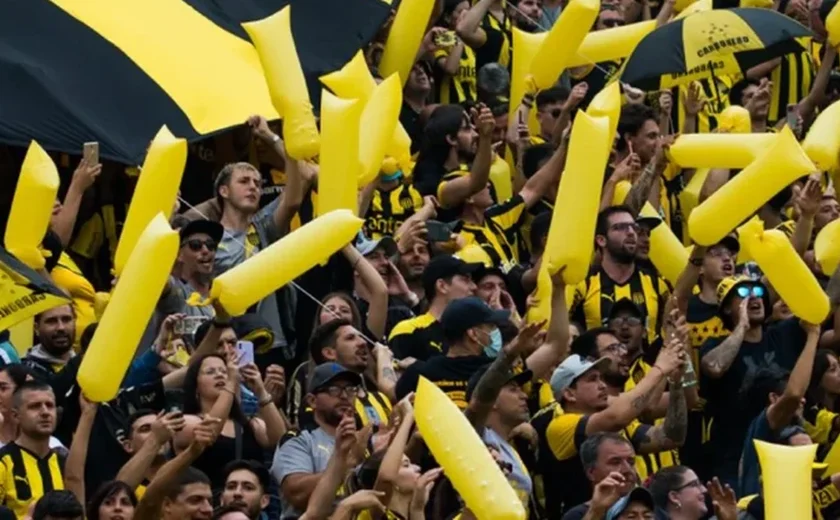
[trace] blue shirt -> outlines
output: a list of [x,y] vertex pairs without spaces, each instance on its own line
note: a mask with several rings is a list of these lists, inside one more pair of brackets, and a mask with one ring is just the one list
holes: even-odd
[[765,408],[750,424],[745,439],[739,469],[738,493],[739,497],[761,493],[760,466],[754,440],[758,440],[772,443],[777,441],[777,435],[772,429],[767,418],[767,411]]

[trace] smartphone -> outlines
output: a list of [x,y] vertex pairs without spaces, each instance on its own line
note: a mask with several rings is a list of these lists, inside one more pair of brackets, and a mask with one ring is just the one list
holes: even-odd
[[427,234],[429,241],[436,242],[446,242],[451,240],[451,234],[459,232],[463,224],[461,221],[457,221],[446,223],[434,220],[426,220],[426,226]]
[[236,343],[236,349],[240,354],[239,365],[240,367],[249,364],[254,363],[254,347],[253,342],[241,340]]
[[435,35],[434,42],[437,46],[442,47],[450,47],[454,46],[456,41],[455,37],[455,33],[452,31],[445,31]]
[[87,142],[83,144],[83,156],[89,164],[99,164],[99,142]]
[[786,122],[789,128],[795,131],[798,123],[798,109],[796,104],[788,104],[786,110]]

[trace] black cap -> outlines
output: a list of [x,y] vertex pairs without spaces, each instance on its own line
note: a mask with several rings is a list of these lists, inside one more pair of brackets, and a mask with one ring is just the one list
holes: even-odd
[[641,309],[628,298],[622,298],[613,304],[606,321],[610,321],[623,312],[628,312],[632,315],[638,318],[642,318],[643,316]]
[[[477,370],[469,379],[466,391],[466,400],[469,402],[479,382],[492,364],[488,363]],[[521,386],[533,380],[533,373],[527,369],[521,372],[516,373],[511,370],[508,371],[505,384],[514,383]]]
[[510,311],[504,310],[492,310],[482,299],[475,297],[468,297],[454,300],[449,303],[442,314],[440,320],[445,340],[460,340],[468,329],[484,324],[502,324],[510,319]]
[[329,362],[318,365],[314,370],[308,382],[308,393],[312,393],[326,386],[337,379],[344,379],[349,380],[358,385],[362,385],[362,379],[360,375],[334,362]]
[[738,239],[736,236],[729,234],[731,235],[727,235],[714,245],[721,245],[725,247],[734,255],[738,253],[740,249],[740,244]]
[[493,275],[500,277],[507,285],[508,282],[507,277],[503,271],[499,268],[494,266],[487,266],[483,264],[478,264],[477,263],[478,267],[475,271],[472,276],[476,283],[477,283],[486,276]]
[[423,272],[422,279],[423,285],[427,298],[431,300],[435,293],[434,287],[437,280],[450,278],[456,275],[472,276],[483,265],[478,263],[467,263],[460,259],[450,255],[441,255],[432,259]]
[[651,231],[658,226],[663,222],[661,218],[649,216],[640,215],[636,218],[636,222],[639,226],[644,227],[650,231]]
[[222,240],[224,232],[223,226],[218,222],[205,219],[201,219],[197,220],[193,220],[180,229],[180,240],[182,243],[192,235],[200,233],[206,234],[218,244]]

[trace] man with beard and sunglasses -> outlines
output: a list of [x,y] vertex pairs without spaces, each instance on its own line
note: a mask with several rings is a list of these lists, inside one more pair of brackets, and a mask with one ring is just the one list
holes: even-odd
[[280,445],[275,453],[271,472],[280,485],[283,510],[280,518],[284,520],[300,517],[307,508],[309,499],[327,467],[335,446],[335,435],[339,424],[345,416],[351,416],[354,412],[353,401],[363,380],[359,374],[333,362],[317,365],[310,377],[308,384],[307,405],[312,408],[315,421],[319,427],[311,431],[304,431]]
[[661,315],[671,291],[669,284],[654,271],[641,268],[636,262],[638,242],[638,224],[631,209],[626,206],[611,206],[600,212],[597,220],[595,241],[600,257],[600,265],[593,266],[586,279],[576,286],[572,306],[573,321],[584,324],[589,329],[601,326],[604,318],[609,316],[616,301],[627,298],[638,306],[647,325],[647,339],[651,344],[658,336],[661,325]]

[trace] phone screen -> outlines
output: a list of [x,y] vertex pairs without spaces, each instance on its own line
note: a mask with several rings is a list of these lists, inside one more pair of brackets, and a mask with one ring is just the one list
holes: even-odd
[[792,131],[796,128],[798,121],[798,116],[797,105],[788,105],[786,115],[786,122]]
[[239,366],[245,366],[243,365],[254,363],[254,344],[250,341],[245,341],[241,340],[237,341],[236,348],[238,353],[240,353]]

